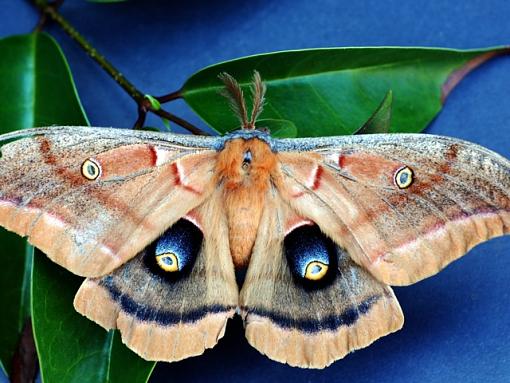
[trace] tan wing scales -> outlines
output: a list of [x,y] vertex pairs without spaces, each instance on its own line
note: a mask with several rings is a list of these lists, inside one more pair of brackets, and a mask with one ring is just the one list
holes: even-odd
[[351,351],[368,346],[377,339],[401,328],[403,324],[403,316],[399,305],[391,289],[379,282],[361,267],[355,264],[344,249],[337,248],[338,270],[334,270],[334,280],[328,287],[317,289],[306,289],[298,283],[292,274],[284,252],[283,243],[287,229],[296,221],[296,215],[274,189],[267,198],[255,246],[240,297],[241,310],[245,318],[246,336],[250,344],[270,358],[294,366],[310,368],[322,368],[343,357]]
[[[498,155],[476,145],[447,138],[423,135],[376,135],[356,138],[309,153],[279,153],[279,157],[284,175],[286,197],[291,205],[304,217],[316,221],[330,237],[347,248],[355,261],[369,270],[380,280],[392,285],[410,284],[434,274],[479,243],[510,232],[510,162]],[[396,182],[395,175],[404,173],[410,168],[412,173],[409,186],[401,188]]]
[[74,302],[76,310],[107,329],[118,328],[125,344],[146,360],[175,361],[203,353],[205,349],[213,347],[224,334],[227,320],[234,315],[238,302],[238,288],[235,280],[234,269],[228,243],[227,221],[221,201],[221,193],[217,191],[193,212],[198,221],[208,224],[201,225],[204,236],[203,245],[190,274],[175,280],[167,280],[153,273],[145,264],[144,258],[152,256],[149,249],[143,251],[111,274],[97,279],[87,279],[79,289]]
[[[42,250],[54,261],[78,275],[97,276],[108,273],[135,255],[170,225],[204,200],[213,191],[213,171],[216,155],[214,151],[168,144],[162,141],[152,142],[136,135],[130,136],[119,133],[112,137],[111,130],[69,129],[59,134],[38,135],[21,139],[2,146],[2,156],[0,160],[0,224],[8,229],[28,238],[29,242]],[[86,160],[95,164],[86,171],[98,171],[96,179],[88,178],[83,169]]]

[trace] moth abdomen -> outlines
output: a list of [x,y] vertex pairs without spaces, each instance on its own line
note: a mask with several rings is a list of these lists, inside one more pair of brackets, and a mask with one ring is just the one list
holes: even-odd
[[223,149],[219,152],[216,169],[216,178],[221,181],[224,197],[224,206],[229,224],[229,242],[232,258],[237,269],[242,268],[248,265],[254,242],[257,235],[258,226],[263,208],[266,195],[270,185],[270,178],[275,176],[277,169],[276,157],[266,142],[255,137],[250,139],[236,138],[227,141]]

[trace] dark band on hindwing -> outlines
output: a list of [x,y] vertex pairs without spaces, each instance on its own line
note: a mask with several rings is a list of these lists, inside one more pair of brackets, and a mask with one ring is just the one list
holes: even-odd
[[350,326],[356,323],[361,316],[367,313],[370,309],[382,296],[375,295],[366,299],[357,305],[354,305],[344,310],[342,313],[324,316],[320,319],[310,318],[292,318],[291,316],[271,310],[257,309],[247,310],[247,313],[269,318],[274,323],[280,327],[286,329],[294,329],[309,333],[314,333],[322,331],[333,331],[338,329],[343,326]]
[[[352,326],[363,316],[369,313],[372,307],[383,298],[390,296],[391,292],[375,279],[364,269],[353,262],[346,251],[333,243],[329,238],[322,234],[316,225],[305,225],[296,229],[285,237],[281,270],[276,277],[271,297],[259,300],[252,297],[250,306],[242,308],[245,313],[267,318],[277,326],[284,329],[294,329],[311,334],[323,331],[334,331],[343,326]],[[319,280],[307,280],[303,278],[304,264],[317,260],[329,265],[326,275]]]
[[[201,250],[203,237],[199,229],[189,221],[182,219],[177,222],[155,241],[137,256],[112,273],[98,280],[99,285],[107,289],[112,299],[118,303],[122,311],[142,321],[148,321],[168,326],[173,324],[194,322],[212,313],[228,312],[234,307],[221,304],[202,304],[207,293],[205,262],[198,254]],[[178,255],[180,263],[180,270],[173,272],[164,271],[158,264],[156,258],[158,254],[167,251]]]
[[208,314],[226,312],[230,311],[233,307],[218,304],[216,305],[198,306],[193,309],[181,312],[169,310],[162,310],[161,308],[152,306],[146,303],[138,301],[131,296],[122,291],[116,284],[113,276],[109,276],[102,279],[100,285],[107,289],[112,299],[118,303],[123,311],[142,321],[151,321],[166,326],[179,323],[180,322],[185,323],[194,322],[203,318]]

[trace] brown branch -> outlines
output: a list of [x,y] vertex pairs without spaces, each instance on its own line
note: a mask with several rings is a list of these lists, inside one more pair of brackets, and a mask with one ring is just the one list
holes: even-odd
[[137,102],[139,102],[143,99],[144,95],[129,81],[103,56],[63,17],[54,6],[48,3],[35,0],[35,4],[40,10],[43,15],[47,15],[50,19],[58,24],[93,60],[106,72]]
[[[34,29],[33,32],[41,32],[46,26],[48,22],[48,18],[46,13],[41,13],[38,23]],[[40,3],[41,5],[45,4],[49,7],[53,7],[56,11],[64,2],[64,0],[57,0],[50,2],[46,4],[46,0],[36,0],[36,3]]]
[[161,103],[165,103],[178,99],[183,98],[182,93],[182,89],[180,89],[178,90],[173,92],[166,95],[155,97],[153,97]]
[[[139,109],[139,116],[137,122],[141,119],[145,119],[144,113],[146,114],[147,111],[150,111],[160,117],[168,120],[173,122],[178,125],[184,128],[190,132],[195,135],[209,135],[207,132],[203,131],[187,121],[163,109],[159,108],[154,108],[148,98],[144,98],[140,104]],[[134,124],[137,126],[137,123]]]
[[[154,109],[147,101],[143,93],[125,77],[78,32],[58,11],[58,8],[64,0],[56,0],[55,2],[49,3],[43,0],[32,0],[34,5],[41,11],[41,21],[36,30],[45,26],[47,18],[51,19],[61,27],[102,69],[119,84],[124,91],[137,103],[139,114],[134,126],[137,126],[145,121],[145,116],[142,116],[140,110],[145,110],[145,114],[149,111],[159,116],[174,122],[194,134],[207,135],[207,133],[188,122],[172,114],[161,109]],[[159,102],[167,102],[182,97],[181,91],[177,91],[161,97],[162,101],[157,98]]]
[[134,124],[132,129],[137,130],[138,130],[142,129],[145,123],[147,112],[148,111],[141,107],[139,107],[138,110],[138,117]]
[[197,135],[209,135],[209,134],[196,127],[190,123],[179,117],[169,112],[162,109],[160,109],[156,111],[153,111],[153,113],[161,117],[173,122],[191,132],[192,134]]

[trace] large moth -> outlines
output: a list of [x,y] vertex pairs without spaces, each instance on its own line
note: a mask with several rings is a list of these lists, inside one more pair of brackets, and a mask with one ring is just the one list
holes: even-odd
[[223,137],[205,137],[103,128],[57,127],[24,130],[0,136],[2,143],[0,165],[0,225],[25,237],[55,262],[78,275],[86,277],[74,300],[76,310],[107,329],[119,329],[126,345],[147,360],[175,361],[205,352],[223,336],[227,320],[237,313],[243,317],[248,342],[271,359],[298,367],[321,368],[403,326],[403,314],[390,285],[408,285],[432,275],[482,241],[510,232],[510,162],[485,148],[452,138],[414,134],[393,134],[274,140],[267,131],[254,126],[264,100],[264,85],[256,73],[253,86],[253,108],[249,119],[240,86],[230,76],[224,76],[226,87],[243,127]]

